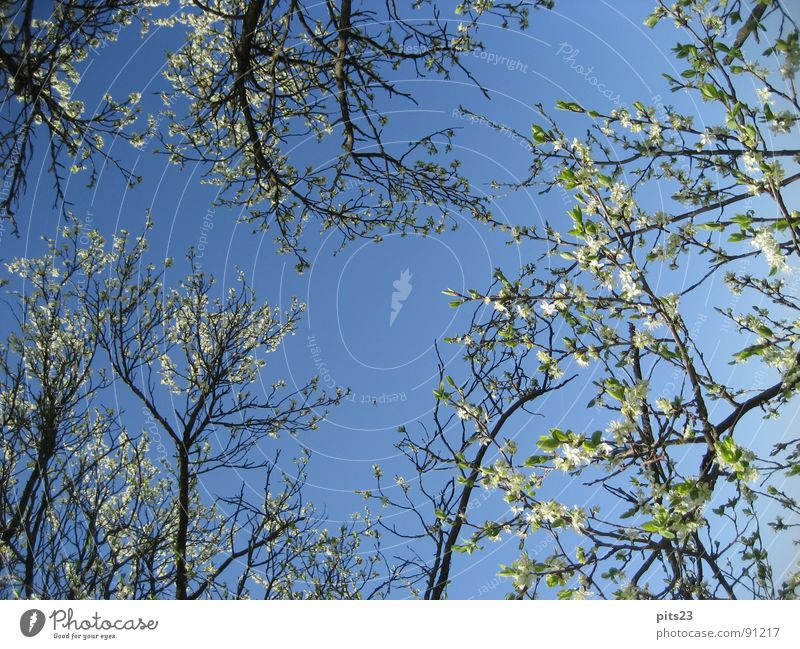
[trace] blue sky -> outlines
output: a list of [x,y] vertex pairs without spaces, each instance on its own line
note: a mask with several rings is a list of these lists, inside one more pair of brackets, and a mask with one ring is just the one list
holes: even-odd
[[[512,272],[539,252],[534,248],[507,245],[504,237],[470,221],[469,215],[453,214],[460,228],[433,238],[387,235],[381,244],[356,240],[341,251],[336,233],[317,233],[312,223],[306,238],[313,267],[303,275],[295,274],[293,258],[276,255],[271,233],[253,233],[252,226],[239,223],[237,211],[213,207],[216,189],[201,183],[202,169],[178,169],[146,146],[140,153],[122,143],[113,148],[145,177],[142,184],[130,190],[112,169],[103,174],[94,190],[87,190],[80,175],[72,178],[66,192],[77,218],[109,235],[122,226],[136,232],[150,208],[157,223],[151,241],[152,259],[181,258],[189,246],[203,245],[202,269],[218,276],[221,290],[235,278],[234,269],[242,267],[262,299],[286,305],[294,294],[307,304],[307,313],[297,332],[274,357],[266,383],[281,375],[301,386],[313,374],[323,373],[323,387],[349,387],[353,392],[318,431],[275,443],[286,450],[284,468],[291,470],[289,459],[302,445],[313,451],[307,498],[325,507],[332,524],[364,505],[354,490],[374,488],[372,465],[379,462],[388,476],[407,470],[394,448],[397,427],[426,420],[434,404],[431,391],[438,385],[434,344],[437,340],[450,373],[458,377],[460,349],[441,340],[464,329],[469,312],[450,308],[442,289],[486,288],[496,266]],[[414,93],[418,104],[394,100],[382,108],[390,118],[388,130],[400,143],[414,133],[448,127],[458,128],[454,149],[477,192],[489,192],[489,179],[513,182],[525,177],[529,156],[521,141],[458,114],[459,104],[526,134],[537,117],[535,103],[550,107],[560,98],[605,110],[632,105],[636,99],[648,104],[687,102],[671,95],[659,73],[673,69],[669,51],[678,34],[667,26],[653,31],[641,25],[651,4],[632,0],[616,2],[565,0],[553,11],[534,11],[527,33],[487,26],[482,35],[487,49],[465,58],[475,75],[490,90],[489,100],[457,74],[453,79],[399,80],[402,87]],[[177,33],[155,29],[144,39],[133,29],[121,33],[120,41],[90,55],[78,93],[88,106],[106,91],[122,97],[133,91],[142,92],[144,111],[159,112],[165,52],[176,46]],[[40,235],[54,236],[58,220],[46,168],[31,166],[28,193],[18,215],[21,237],[15,240],[6,230],[0,239],[0,258],[41,253]],[[581,389],[552,394],[541,407],[545,418],[520,418],[513,423],[521,439],[535,440],[551,426],[603,428],[584,407],[593,395],[590,382],[581,381]],[[451,595],[461,597],[501,597],[508,589],[493,580],[499,563],[512,561],[517,551],[513,539],[493,546],[466,561],[458,558]],[[560,196],[520,192],[495,202],[495,214],[514,223],[534,223],[561,218],[566,208]],[[312,141],[297,144],[296,160],[315,163],[331,153]],[[393,285],[407,269],[411,276],[402,307],[391,321]],[[698,334],[717,346],[720,333],[700,318]],[[167,281],[177,281],[187,268],[179,263],[167,272]],[[130,413],[129,427],[138,426],[139,407],[121,403]],[[765,430],[757,416],[752,420],[754,437]],[[796,422],[796,407],[776,428]],[[578,117],[567,115],[564,123],[586,128]],[[707,311],[707,304],[692,304],[696,317]],[[725,344],[713,353],[724,363]],[[566,483],[548,487],[559,493],[570,486]]]

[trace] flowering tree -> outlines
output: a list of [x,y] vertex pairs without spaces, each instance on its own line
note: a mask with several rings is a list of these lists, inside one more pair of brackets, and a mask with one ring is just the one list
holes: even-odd
[[[404,8],[391,1],[378,6],[347,1],[324,3],[255,0],[58,2],[47,17],[29,0],[2,3],[3,34],[0,43],[0,79],[6,89],[0,125],[0,157],[9,175],[8,188],[0,199],[0,217],[14,221],[13,211],[25,188],[25,173],[38,137],[46,149],[58,204],[64,205],[65,172],[89,171],[92,184],[103,165],[116,166],[132,184],[139,181],[120,156],[111,154],[105,139],[123,139],[140,148],[154,135],[161,139],[164,149],[177,164],[200,163],[207,169],[207,181],[220,186],[222,203],[246,207],[244,218],[264,228],[273,227],[281,249],[296,254],[301,269],[306,267],[300,235],[307,220],[318,220],[321,229],[339,229],[344,240],[389,231],[433,232],[444,228],[449,210],[484,213],[487,206],[470,195],[469,182],[459,173],[459,162],[444,155],[451,151],[452,130],[393,134],[387,130],[392,101],[404,100],[403,108],[420,102],[406,81],[432,75],[442,79],[458,73],[484,90],[461,59],[481,45],[477,35],[480,20],[527,26],[530,7],[552,6],[552,0],[489,2],[467,0],[456,7],[457,21],[444,16],[436,3],[426,0]],[[150,115],[147,126],[136,131],[139,92],[119,101],[108,95],[91,111],[75,93],[86,57],[114,43],[121,30],[136,21],[145,33],[151,25],[174,28],[180,44],[168,57],[164,97],[167,132],[161,132],[161,120]],[[304,160],[302,142],[314,142],[315,158]]]
[[[457,71],[475,81],[460,57],[481,45],[475,36],[479,20],[495,16],[505,25],[511,19],[527,25],[529,6],[549,6],[551,2],[465,2],[458,6],[459,24],[442,18],[438,7],[428,0],[403,10],[393,2],[360,5],[347,0],[324,3],[252,0],[215,0],[207,2],[186,2],[186,11],[163,22],[183,25],[189,32],[184,46],[170,56],[167,77],[173,88],[165,95],[172,121],[165,149],[180,164],[202,162],[208,169],[208,181],[219,186],[224,203],[246,206],[246,220],[275,230],[281,250],[297,255],[300,270],[306,266],[300,236],[306,221],[317,220],[322,229],[338,229],[346,240],[360,236],[378,236],[385,231],[437,232],[446,225],[448,211],[484,212],[486,207],[474,198],[456,160],[440,161],[438,154],[450,151],[451,130],[387,136],[388,113],[393,106],[380,98],[416,102],[415,93],[395,79],[416,79],[431,74],[446,78]],[[303,162],[302,142],[314,142],[314,157]]]
[[[534,494],[542,482],[541,474],[512,471],[512,462],[519,445],[507,436],[506,425],[518,417],[535,414],[544,396],[566,386],[576,375],[565,377],[552,353],[553,323],[546,319],[532,320],[530,307],[518,302],[512,315],[503,300],[515,295],[503,274],[498,271],[495,286],[499,289],[498,300],[487,319],[483,305],[476,309],[469,332],[447,341],[465,346],[466,375],[459,379],[446,374],[444,364],[439,364],[439,388],[434,392],[437,400],[430,425],[423,422],[421,431],[402,427],[398,448],[414,469],[409,476],[397,476],[388,490],[384,484],[382,470],[376,465],[377,491],[363,493],[368,498],[375,498],[393,511],[404,511],[421,524],[416,529],[394,523],[388,530],[411,542],[412,554],[403,557],[399,570],[411,585],[414,593],[427,599],[445,598],[455,556],[459,553],[473,554],[483,538],[499,540],[504,528],[493,520],[473,520],[472,512],[480,501],[477,494],[482,487],[503,487],[513,494]],[[528,288],[515,287],[532,298]],[[529,281],[536,284],[531,267]],[[514,322],[515,314],[523,319]]]
[[81,78],[78,68],[93,50],[98,50],[116,40],[121,29],[138,19],[146,30],[147,24],[141,9],[159,2],[144,3],[137,0],[111,0],[89,3],[78,0],[68,0],[52,4],[50,16],[43,16],[33,0],[17,0],[0,4],[2,31],[0,35],[0,82],[5,92],[0,109],[0,159],[5,173],[3,193],[0,197],[0,219],[8,219],[16,230],[14,210],[26,187],[26,171],[34,152],[34,144],[38,140],[47,152],[57,203],[63,203],[65,178],[68,173],[88,169],[91,183],[95,182],[99,168],[107,164],[120,170],[131,183],[138,181],[132,172],[108,152],[104,139],[130,139],[135,136],[126,129],[137,119],[139,94],[134,93],[124,100],[115,100],[107,93],[99,105],[90,110],[72,94]]
[[[375,536],[367,519],[333,532],[322,529],[312,507],[301,498],[307,457],[299,457],[295,475],[278,475],[275,456],[266,456],[262,446],[276,435],[315,429],[326,408],[342,396],[320,393],[315,380],[293,391],[277,378],[263,390],[266,360],[293,328],[303,307],[295,302],[286,313],[258,302],[243,277],[221,297],[213,296],[214,281],[195,269],[177,288],[166,290],[161,272],[145,263],[146,239],[121,233],[108,251],[100,234],[69,226],[62,246],[50,241],[48,254],[38,259],[16,259],[8,267],[23,283],[10,302],[19,322],[2,351],[3,457],[0,472],[1,581],[4,594],[52,597],[161,597],[194,598],[205,596],[357,596],[372,577],[381,554],[359,549],[364,535]],[[123,392],[123,403],[139,402],[152,426],[136,435],[125,426],[126,413],[107,404]],[[162,457],[153,454],[153,440],[162,445]]]
[[[458,547],[471,553],[487,539],[516,534],[520,555],[500,572],[511,580],[511,597],[611,597],[632,598],[797,597],[800,575],[776,546],[776,537],[797,527],[796,483],[800,442],[783,422],[758,424],[758,415],[778,419],[798,390],[799,228],[791,186],[799,180],[797,138],[786,138],[800,116],[795,80],[800,60],[798,27],[781,3],[765,1],[748,16],[742,4],[686,0],[658,4],[646,25],[672,21],[682,34],[675,50],[680,76],[665,75],[677,96],[700,100],[703,118],[673,106],[636,104],[607,114],[564,101],[557,107],[588,119],[589,132],[576,138],[544,111],[528,138],[533,158],[527,187],[567,192],[575,202],[566,219],[554,214],[542,229],[524,222],[512,227],[488,220],[520,242],[538,242],[545,255],[511,281],[502,274],[490,291],[452,292],[456,306],[481,300],[495,306],[491,318],[478,318],[462,338],[474,380],[438,390],[439,412],[445,405],[470,424],[468,436],[435,420],[436,447],[420,439],[405,446],[425,462],[454,464],[462,495],[475,483],[506,498],[507,515],[485,521],[464,502],[456,509],[439,492],[428,493],[436,512],[422,521],[437,551],[421,557],[432,597],[445,593],[447,552]],[[582,400],[530,448],[529,425],[519,433],[510,416],[530,385],[527,375],[535,371],[556,380],[563,372],[579,374],[563,393],[576,397],[580,388],[594,392],[587,412]],[[559,498],[538,495],[559,474],[569,483]],[[725,333],[716,350],[710,347],[704,329]],[[498,355],[516,359],[510,367],[488,360]],[[441,529],[459,537],[451,543]]]
[[98,333],[92,314],[85,308],[90,289],[87,279],[102,271],[107,260],[95,235],[85,249],[51,247],[48,255],[40,259],[17,259],[8,266],[10,273],[25,282],[10,295],[10,320],[17,321],[2,349],[2,428],[3,450],[0,493],[1,565],[0,582],[4,596],[50,597],[115,596],[123,590],[127,575],[154,576],[155,558],[167,554],[169,541],[156,533],[164,524],[157,511],[169,502],[165,485],[156,480],[156,470],[148,456],[147,440],[124,429],[117,412],[100,398],[109,387],[109,378],[94,367],[98,349]]

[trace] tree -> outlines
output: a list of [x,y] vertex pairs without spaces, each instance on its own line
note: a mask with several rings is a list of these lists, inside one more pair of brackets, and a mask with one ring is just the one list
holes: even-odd
[[[451,550],[475,551],[486,539],[517,535],[520,555],[499,573],[511,580],[511,597],[725,598],[797,598],[800,575],[769,547],[773,536],[797,529],[798,504],[795,496],[800,442],[779,418],[799,389],[798,211],[793,208],[793,186],[800,178],[797,139],[783,136],[796,128],[800,109],[794,81],[800,62],[800,41],[796,22],[780,2],[760,2],[749,15],[743,3],[682,2],[658,4],[646,25],[674,21],[682,36],[674,50],[681,75],[664,75],[679,99],[699,99],[703,113],[641,102],[604,114],[564,100],[556,108],[589,120],[586,135],[574,137],[563,121],[545,112],[527,137],[532,153],[530,175],[520,187],[565,192],[575,201],[566,218],[554,214],[542,229],[522,222],[513,227],[488,219],[517,241],[539,246],[544,254],[510,281],[501,272],[492,290],[449,293],[458,305],[484,302],[495,306],[490,317],[477,315],[470,330],[455,340],[467,346],[468,381],[439,388],[432,436],[402,443],[423,475],[432,467],[451,468],[445,488],[422,493],[436,511],[420,521],[436,552],[420,555],[430,597],[444,596],[449,575],[443,566]],[[554,378],[573,371],[579,376],[565,391],[593,390],[588,412],[576,402],[569,429],[551,427],[531,449],[529,427],[518,433],[511,415],[522,399],[548,385],[542,379],[530,389],[533,372]],[[507,515],[486,521],[464,503],[454,506],[454,480],[462,496],[477,483],[506,499]],[[565,498],[540,497],[541,484],[559,475],[569,483]],[[700,328],[726,332],[719,352],[709,349]],[[440,413],[445,406],[472,426],[452,426]],[[756,414],[778,421],[751,434]],[[716,292],[724,283],[731,294]],[[447,529],[459,538],[451,544]]]
[[[89,169],[91,186],[104,166],[116,167],[132,185],[140,181],[120,150],[112,154],[105,140],[123,140],[141,148],[153,135],[161,139],[164,151],[179,165],[199,163],[206,168],[208,181],[220,187],[220,202],[245,207],[245,220],[275,232],[281,250],[296,254],[299,269],[307,267],[300,235],[307,220],[317,220],[322,230],[336,228],[348,239],[391,231],[432,233],[454,222],[450,210],[485,213],[488,207],[470,193],[468,180],[459,173],[460,163],[449,155],[454,132],[450,129],[399,135],[386,130],[391,102],[400,99],[414,106],[420,98],[397,79],[448,78],[457,72],[486,92],[461,58],[482,45],[477,36],[480,22],[490,19],[527,26],[531,7],[551,7],[552,0],[516,0],[494,3],[467,1],[458,4],[459,24],[443,17],[437,5],[429,0],[403,8],[390,1],[378,6],[343,1],[319,4],[296,1],[232,0],[181,0],[175,13],[169,0],[83,2],[78,0],[56,3],[50,16],[38,16],[32,0],[2,3],[3,38],[0,42],[0,79],[6,88],[0,130],[0,158],[11,177],[0,201],[0,217],[10,220],[16,232],[14,210],[25,189],[25,174],[38,137],[46,150],[58,205],[64,208],[66,175]],[[107,94],[93,112],[86,111],[83,101],[73,95],[86,57],[114,42],[122,29],[136,20],[145,34],[152,25],[173,28],[183,43],[168,56],[164,97],[169,133],[161,132],[159,119],[149,115],[147,128],[135,129],[141,96],[136,91],[120,102]],[[306,161],[297,145],[305,140],[316,142],[315,151],[326,150],[327,162]]]
[[[564,378],[550,354],[554,331],[551,321],[541,320],[514,325],[503,308],[493,309],[488,319],[482,306],[476,309],[469,332],[446,342],[465,345],[466,377],[458,380],[447,374],[440,358],[438,386],[431,425],[421,424],[421,432],[400,427],[402,437],[397,447],[413,467],[411,477],[396,476],[394,486],[399,487],[402,498],[393,497],[382,481],[382,471],[376,466],[377,493],[365,492],[367,498],[377,497],[383,506],[409,514],[419,522],[419,529],[385,524],[387,530],[411,543],[413,554],[404,557],[398,569],[412,585],[414,593],[428,599],[444,599],[455,557],[459,553],[473,554],[482,538],[499,539],[504,528],[493,520],[474,521],[469,512],[475,508],[480,487],[503,485],[511,493],[533,493],[541,484],[541,475],[513,473],[508,469],[519,445],[505,436],[507,423],[523,413],[534,415],[543,397],[566,386],[576,375]],[[498,271],[496,286],[508,280]],[[532,357],[548,360],[531,364]],[[501,295],[508,296],[512,294],[503,288]]]
[[[500,569],[514,598],[797,598],[800,574],[773,551],[772,541],[797,531],[799,508],[794,493],[800,442],[781,422],[800,383],[797,260],[800,250],[793,186],[800,178],[800,150],[791,134],[800,116],[795,80],[800,62],[800,33],[788,9],[774,0],[760,0],[750,11],[741,0],[658,2],[646,25],[674,22],[682,35],[673,52],[682,73],[664,75],[675,93],[675,105],[637,103],[607,113],[562,100],[524,135],[531,149],[530,174],[516,189],[563,193],[574,202],[566,216],[554,213],[544,227],[496,221],[450,155],[451,131],[414,133],[400,145],[384,117],[393,100],[418,100],[395,79],[461,74],[481,88],[462,58],[481,46],[476,29],[487,16],[527,24],[528,8],[552,4],[463,2],[456,29],[428,2],[411,6],[247,0],[185,0],[177,14],[154,19],[187,35],[169,58],[166,75],[169,133],[159,133],[163,148],[178,165],[201,163],[224,205],[244,207],[245,219],[276,234],[280,249],[307,266],[303,231],[308,221],[341,232],[342,241],[390,232],[434,233],[446,226],[449,209],[464,210],[536,253],[522,269],[497,269],[492,286],[464,293],[448,289],[453,308],[474,309],[469,328],[449,340],[465,347],[464,366],[446,370],[441,362],[433,419],[401,431],[400,450],[410,461],[412,477],[396,476],[397,491],[389,491],[376,465],[377,490],[363,495],[414,517],[414,528],[360,514],[351,524],[329,532],[304,496],[305,454],[291,476],[261,450],[276,436],[313,430],[343,393],[325,394],[314,379],[293,390],[272,373],[267,359],[296,328],[303,306],[293,301],[286,312],[259,302],[242,275],[222,292],[188,252],[186,279],[172,286],[148,258],[147,236],[121,231],[108,248],[100,234],[70,224],[41,258],[11,261],[10,332],[0,351],[0,394],[3,453],[0,465],[0,581],[4,595],[34,597],[383,597],[400,578],[427,600],[447,597],[457,566],[491,540],[517,537],[518,553]],[[0,67],[8,88],[0,146],[11,189],[1,206],[10,217],[22,193],[37,126],[44,124],[59,201],[67,155],[80,167],[118,162],[104,149],[103,135],[121,136],[141,147],[145,135],[132,133],[137,95],[120,104],[109,98],[91,119],[71,93],[87,49],[110,37],[152,3],[61,3],[47,20],[35,17],[32,2],[5,2]],[[554,392],[577,404],[558,427],[545,419]],[[405,540],[397,569],[383,556],[381,528]],[[142,409],[146,429],[136,433],[126,424],[132,404]],[[297,146],[306,139],[316,142],[315,157],[305,160]],[[474,507],[479,489],[503,509]],[[709,329],[724,332],[717,350],[705,346]],[[751,435],[759,414],[770,420]],[[570,487],[554,497],[550,484]],[[576,398],[591,391],[589,408]]]
[[[161,597],[244,596],[257,592],[275,596],[378,596],[386,592],[381,584],[366,593],[381,553],[364,554],[354,527],[331,533],[319,530],[312,509],[302,500],[303,469],[274,495],[274,461],[256,457],[255,448],[277,433],[306,431],[318,425],[317,413],[341,397],[319,393],[315,380],[292,394],[278,378],[263,398],[247,390],[261,376],[263,358],[296,326],[301,310],[297,303],[284,315],[258,304],[247,286],[213,301],[214,282],[200,273],[189,253],[190,276],[179,287],[167,292],[160,274],[143,261],[147,240],[122,233],[107,252],[100,234],[69,225],[63,247],[52,241],[44,258],[15,260],[8,268],[22,288],[9,298],[19,325],[2,351],[5,392],[2,527],[3,592],[33,596]],[[170,134],[157,133],[176,163],[207,162],[210,181],[220,184],[223,202],[246,205],[249,220],[276,228],[282,250],[293,252],[304,268],[301,223],[316,218],[323,229],[337,227],[346,239],[385,231],[440,231],[451,208],[485,213],[485,206],[473,197],[455,159],[442,162],[432,156],[450,150],[451,131],[415,134],[406,146],[387,140],[380,98],[416,99],[392,79],[394,70],[413,78],[460,73],[478,85],[460,57],[481,45],[475,34],[480,20],[527,23],[529,7],[550,6],[550,1],[459,4],[461,22],[457,28],[431,3],[414,4],[406,14],[390,1],[379,12],[345,1],[320,6],[294,2],[183,2],[177,16],[149,12],[166,2],[62,2],[42,16],[31,0],[1,3],[4,33],[0,48],[0,73],[6,86],[0,144],[7,180],[0,208],[16,229],[14,211],[25,191],[26,173],[40,140],[52,174],[56,202],[67,220],[66,174],[89,169],[91,185],[104,165],[116,166],[131,183],[140,180],[106,147],[105,138],[121,138],[140,148],[160,128],[154,117],[145,133],[132,130],[138,114],[139,93],[121,102],[107,95],[91,115],[76,94],[82,64],[92,52],[113,43],[122,28],[135,22],[175,27],[187,39],[169,58],[165,99],[170,111]],[[233,472],[265,475],[264,500],[253,501],[241,490],[212,504],[201,496],[200,479]],[[291,151],[298,138],[311,135],[324,145],[340,126],[341,147],[331,147],[331,163],[307,170]],[[117,389],[140,403],[152,431],[132,433],[106,399]],[[161,458],[153,458],[152,435],[172,445]],[[377,544],[377,531],[367,519],[358,523]]]
[[[207,181],[219,187],[223,204],[245,206],[245,220],[275,231],[281,251],[295,253],[301,270],[307,266],[300,236],[307,221],[317,221],[322,230],[339,229],[344,240],[365,236],[379,237],[386,231],[430,233],[443,230],[451,210],[485,213],[487,207],[472,195],[468,180],[460,174],[458,160],[442,161],[438,154],[451,151],[452,129],[416,134],[386,134],[391,104],[383,100],[397,98],[415,104],[417,95],[396,79],[418,79],[430,74],[446,78],[458,71],[478,84],[460,57],[481,45],[476,35],[479,20],[495,16],[505,25],[511,20],[527,25],[529,6],[549,6],[551,2],[463,2],[457,10],[462,20],[457,27],[441,16],[437,5],[425,0],[404,11],[393,2],[359,5],[347,0],[323,4],[292,1],[267,3],[263,0],[188,1],[186,11],[164,22],[183,25],[189,32],[184,46],[170,55],[167,76],[173,87],[164,95],[169,108],[171,138],[163,138],[165,149],[178,164],[199,163],[207,167]],[[314,141],[314,157],[303,161],[301,143]],[[341,142],[339,149],[329,144],[332,137]]]
[[[2,351],[3,452],[0,518],[3,593],[34,597],[174,597],[231,596],[304,597],[356,596],[373,576],[381,554],[360,549],[362,540],[375,535],[367,518],[332,532],[323,529],[313,507],[301,497],[307,456],[299,457],[295,475],[280,471],[273,457],[260,450],[272,437],[316,428],[327,407],[336,403],[342,394],[327,395],[317,389],[316,379],[293,391],[276,378],[262,395],[258,389],[269,357],[296,325],[302,306],[294,301],[287,312],[259,303],[242,276],[221,297],[214,294],[215,282],[198,271],[189,253],[190,275],[173,290],[164,289],[163,272],[145,262],[146,238],[122,232],[108,250],[100,233],[69,225],[62,244],[50,240],[44,257],[11,261],[9,271],[23,281],[10,300],[19,324]],[[126,411],[106,405],[124,391],[123,404],[140,402],[149,428],[135,435],[124,424]],[[153,455],[151,444],[164,439],[161,458]],[[384,594],[379,583],[371,595]],[[239,484],[228,493],[219,487]]]
[[142,3],[136,0],[107,0],[89,3],[77,0],[53,3],[51,15],[42,17],[33,0],[16,0],[0,3],[2,34],[0,38],[0,82],[5,90],[0,111],[0,157],[5,173],[3,192],[0,196],[0,219],[9,219],[15,232],[17,228],[14,212],[26,188],[26,172],[34,154],[34,143],[42,140],[54,185],[56,205],[63,209],[66,199],[64,193],[67,174],[89,169],[91,185],[95,182],[99,169],[107,165],[117,168],[132,185],[139,180],[120,160],[109,153],[105,138],[134,141],[141,136],[130,132],[128,127],[137,120],[139,93],[131,93],[127,99],[119,101],[107,94],[93,111],[87,112],[83,101],[72,95],[81,78],[78,67],[90,54],[116,40],[122,28],[139,19],[144,30],[148,24],[141,11],[145,5],[155,5],[159,2]]
[[95,365],[98,351],[98,331],[86,305],[90,290],[87,279],[102,271],[106,261],[97,235],[87,235],[88,247],[56,248],[54,244],[43,259],[17,259],[7,269],[25,282],[10,295],[9,313],[17,322],[3,348],[1,365],[3,454],[0,510],[2,590],[5,596],[48,597],[114,596],[122,592],[125,573],[154,577],[144,566],[157,567],[153,559],[168,552],[167,540],[154,533],[165,523],[156,516],[158,507],[169,503],[164,485],[155,480],[156,469],[149,460],[146,438],[130,434],[121,424],[117,412],[100,402],[111,382]]

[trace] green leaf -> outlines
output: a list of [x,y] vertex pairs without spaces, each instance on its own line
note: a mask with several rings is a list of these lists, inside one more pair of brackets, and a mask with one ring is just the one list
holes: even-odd
[[764,325],[761,325],[756,328],[756,330],[761,336],[765,338],[769,338],[774,335],[772,330],[768,326]]
[[444,383],[440,383],[438,390],[434,390],[433,393],[437,400],[442,401],[447,401],[450,399],[451,393],[446,392],[444,387]]
[[533,455],[525,459],[524,466],[529,468],[535,466],[544,464],[552,458],[550,456],[542,455]]
[[543,143],[547,141],[547,134],[545,130],[541,126],[534,124],[532,127],[532,136],[534,140],[538,143]]
[[562,110],[568,110],[574,112],[582,113],[586,111],[578,104],[574,102],[560,100],[556,102],[556,108]]
[[655,12],[646,18],[643,22],[644,25],[650,28],[654,28],[660,20],[660,15],[659,17]]
[[752,223],[752,216],[745,214],[738,214],[730,219],[731,221],[739,225],[744,229],[748,228]]
[[765,343],[761,344],[752,345],[733,355],[736,359],[741,361],[746,360],[756,355],[759,355],[770,345]]
[[560,177],[561,179],[569,183],[575,183],[575,174],[571,168],[567,167],[561,170]]
[[725,225],[721,223],[715,222],[706,222],[708,223],[703,223],[697,226],[699,229],[709,231],[722,231],[725,229]]
[[498,576],[510,578],[516,576],[516,570],[510,567],[501,564],[499,573],[498,571]]
[[553,451],[560,446],[561,442],[560,442],[552,437],[542,436],[537,443],[539,447],[546,451]]
[[701,86],[700,89],[702,95],[705,99],[710,100],[718,99],[720,95],[720,92],[714,84],[708,83]]
[[739,460],[742,454],[740,450],[736,445],[732,437],[727,438],[716,442],[715,449],[718,455],[725,464],[734,464]]
[[622,401],[624,397],[625,388],[617,379],[611,378],[606,381],[605,385],[605,389],[607,393],[618,401]]

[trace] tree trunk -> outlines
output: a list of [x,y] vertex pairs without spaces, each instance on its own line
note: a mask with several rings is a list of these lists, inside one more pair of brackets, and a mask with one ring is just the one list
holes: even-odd
[[189,517],[189,462],[188,449],[185,444],[179,449],[179,467],[178,526],[176,541],[176,599],[187,599],[188,579],[186,557]]

